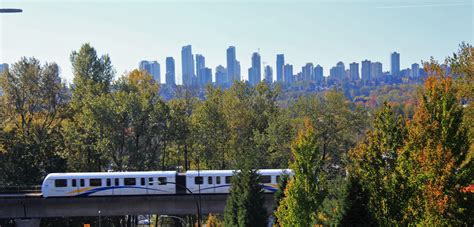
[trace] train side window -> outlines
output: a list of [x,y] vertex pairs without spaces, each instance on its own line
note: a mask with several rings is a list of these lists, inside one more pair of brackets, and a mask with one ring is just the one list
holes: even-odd
[[225,182],[226,184],[230,184],[231,182],[232,176],[226,176],[225,178]]
[[158,177],[157,179],[159,183],[159,185],[166,185],[167,183],[167,178],[165,177]]
[[115,186],[119,186],[120,185],[119,180],[119,178],[115,178],[114,180],[115,182]]
[[106,184],[107,186],[111,186],[111,179],[109,178],[107,179],[106,180]]
[[77,183],[76,179],[72,179],[72,187],[77,187]]
[[194,178],[196,179],[194,180],[195,182],[195,184],[203,184],[203,177],[199,176]]
[[141,178],[141,185],[144,186],[145,184],[145,178]]
[[278,174],[276,177],[276,183],[280,183],[280,176]]
[[148,184],[150,185],[154,185],[153,179],[154,178],[150,177],[148,179]]
[[102,180],[98,178],[94,179],[90,179],[90,184],[88,185],[93,186],[102,186]]
[[55,182],[55,187],[67,187],[67,180],[65,179],[56,179]]
[[134,178],[124,178],[124,185],[130,186],[131,185],[136,185],[136,179]]
[[216,184],[221,184],[221,178],[222,177],[218,176],[216,178]]
[[208,184],[213,184],[213,181],[212,176],[209,176],[208,179]]
[[265,175],[261,175],[260,178],[260,182],[263,183],[271,183],[271,176]]
[[84,179],[80,179],[80,187],[85,187],[85,180]]

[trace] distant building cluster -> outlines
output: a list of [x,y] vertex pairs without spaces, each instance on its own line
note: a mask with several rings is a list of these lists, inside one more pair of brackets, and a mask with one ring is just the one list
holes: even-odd
[[[9,67],[7,63],[2,63],[4,64],[0,64],[0,73],[1,75],[4,71],[8,70],[8,66]],[[0,89],[0,96],[3,95],[3,92],[1,88]]]
[[0,64],[0,74],[4,72],[6,70],[8,70],[8,66],[9,67],[7,63],[2,63],[4,64]]
[[[390,69],[383,72],[383,67],[381,62],[368,60],[366,59],[360,62],[353,62],[346,65],[341,61],[337,62],[335,66],[331,67],[328,75],[324,75],[322,66],[318,64],[314,64],[310,62],[301,67],[300,71],[291,64],[286,62],[284,54],[277,54],[274,68],[269,65],[262,64],[260,52],[256,52],[251,54],[251,66],[247,72],[249,84],[255,86],[263,80],[266,84],[279,83],[288,87],[309,84],[314,88],[321,87],[325,87],[349,82],[359,85],[371,85],[401,83],[404,80],[418,80],[426,74],[422,68],[416,63],[412,64],[410,68],[400,69],[400,54],[396,52],[390,53]],[[215,68],[214,75],[212,69],[206,65],[205,57],[201,54],[193,54],[191,45],[182,46],[181,55],[181,74],[182,84],[187,87],[202,87],[208,84],[215,84],[219,86],[226,87],[231,86],[233,82],[242,80],[241,69],[240,63],[236,58],[236,46],[229,46],[226,51],[226,66],[220,65]],[[173,57],[166,57],[165,81],[162,83],[172,86],[176,85],[177,77],[175,69],[175,61]],[[161,83],[160,76],[160,64],[156,61],[140,61],[139,66],[140,70],[146,70],[157,82]]]
[[160,65],[157,61],[141,61],[139,64],[139,69],[147,71],[153,78],[156,82],[160,83],[161,82]]

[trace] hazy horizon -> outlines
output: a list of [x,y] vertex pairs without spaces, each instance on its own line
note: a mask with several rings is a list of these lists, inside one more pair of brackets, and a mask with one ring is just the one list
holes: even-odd
[[242,78],[246,79],[252,53],[259,50],[262,57],[262,66],[266,64],[275,67],[276,54],[285,53],[285,62],[293,64],[296,74],[306,62],[323,65],[325,76],[338,61],[343,61],[347,69],[349,62],[360,62],[365,59],[382,62],[384,71],[389,70],[390,52],[399,51],[402,69],[432,57],[441,60],[453,53],[462,41],[472,42],[474,36],[473,25],[473,1],[457,1],[446,3],[442,1],[420,1],[412,2],[390,1],[339,1],[332,3],[325,1],[310,2],[306,1],[291,2],[287,1],[270,2],[261,0],[255,3],[251,2],[209,1],[205,2],[187,1],[84,1],[5,1],[0,4],[0,8],[22,8],[23,14],[1,14],[0,42],[1,46],[0,63],[14,63],[24,56],[33,56],[44,62],[56,62],[61,68],[61,74],[68,82],[72,82],[71,65],[68,57],[72,51],[79,49],[82,44],[88,42],[95,47],[99,55],[108,53],[119,77],[123,72],[137,68],[140,60],[157,60],[161,66],[161,81],[164,82],[165,58],[171,56],[175,58],[177,83],[181,83],[181,46],[192,44],[193,54],[202,54],[206,59],[206,66],[212,68],[214,75],[217,64],[226,67],[226,50],[228,46],[236,46],[237,58],[241,63]]

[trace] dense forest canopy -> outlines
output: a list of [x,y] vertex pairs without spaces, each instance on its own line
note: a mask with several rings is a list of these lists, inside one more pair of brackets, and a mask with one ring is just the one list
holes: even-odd
[[[277,84],[260,83],[255,87],[239,80],[226,90],[209,84],[202,95],[180,86],[173,88],[174,99],[165,100],[160,95],[160,87],[146,71],[134,70],[116,78],[109,55],[99,56],[91,45],[85,44],[70,55],[75,81],[67,87],[61,79],[56,63],[42,63],[36,58],[22,58],[0,76],[1,95],[0,100],[0,185],[37,185],[50,172],[159,170],[218,169],[246,169],[237,179],[242,179],[241,186],[233,191],[243,194],[253,193],[259,202],[258,188],[251,187],[259,181],[254,169],[265,168],[294,168],[296,176],[288,180],[285,191],[278,193],[280,204],[275,213],[277,222],[285,226],[305,226],[313,224],[332,224],[357,223],[371,225],[392,225],[412,223],[426,225],[453,225],[473,223],[473,193],[463,189],[474,183],[473,144],[474,133],[473,84],[474,69],[473,47],[463,42],[458,51],[444,61],[453,69],[448,75],[435,59],[423,63],[428,76],[423,85],[409,84],[378,86],[358,92],[336,88],[315,93],[289,92]],[[239,217],[225,223],[252,225],[252,220]],[[246,201],[233,195],[233,201]],[[252,206],[247,209],[259,210],[259,206]],[[254,222],[263,223],[258,217]],[[232,212],[225,217],[233,218]]]

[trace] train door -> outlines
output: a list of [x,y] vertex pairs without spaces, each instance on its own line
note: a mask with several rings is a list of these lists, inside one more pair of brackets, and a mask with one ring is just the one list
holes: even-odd
[[70,191],[73,192],[69,195],[74,196],[75,196],[79,194],[79,183],[77,179],[71,179],[71,186],[72,190]]
[[105,181],[105,188],[104,192],[107,192],[104,194],[109,195],[113,195],[112,180],[111,178],[106,178]]
[[223,193],[222,191],[224,187],[222,186],[224,186],[223,177],[221,176],[215,176],[214,189],[214,193]]
[[176,177],[176,185],[175,183],[176,189],[176,194],[186,194],[186,176],[183,174],[178,174]]
[[158,194],[159,192],[157,191],[158,189],[159,182],[156,181],[157,178],[151,177],[147,177],[146,180],[147,194]]
[[207,185],[205,186],[205,190],[202,191],[202,193],[215,193],[215,177],[213,176],[209,176],[205,177],[207,178]]
[[120,195],[121,193],[121,191],[120,178],[112,178],[112,195]]

